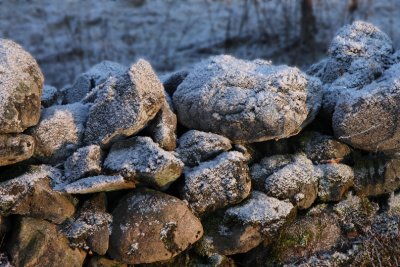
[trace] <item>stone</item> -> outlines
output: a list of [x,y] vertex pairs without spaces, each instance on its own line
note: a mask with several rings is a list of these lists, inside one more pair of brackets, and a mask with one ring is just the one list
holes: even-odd
[[278,235],[281,228],[295,218],[295,208],[289,201],[281,201],[275,198],[269,197],[258,191],[253,191],[250,197],[241,203],[215,216],[206,217],[204,224],[205,234],[198,244],[196,244],[196,251],[206,255],[217,253],[223,255],[230,255],[247,252],[254,248],[264,241],[269,243]]
[[230,56],[225,55],[212,57],[198,64],[194,68],[178,87],[173,96],[174,105],[177,111],[178,121],[188,128],[224,135],[235,143],[248,143],[285,138],[297,134],[314,118],[320,107],[322,95],[321,82],[317,79],[307,76],[298,69],[285,66],[273,66],[270,62],[261,60],[247,61],[236,59]]
[[66,159],[78,148],[82,145],[83,136],[85,129],[85,125],[89,110],[89,106],[78,103],[52,106],[43,110],[41,116],[39,124],[29,130],[29,132],[35,140],[36,145],[35,148],[34,156],[43,162],[52,164],[57,163]]
[[118,261],[110,259],[104,257],[94,256],[89,261],[87,267],[128,267],[128,264],[122,263]]
[[46,108],[56,104],[60,104],[59,101],[59,94],[60,94],[57,88],[49,85],[44,85],[42,97],[41,95],[41,105]]
[[52,185],[52,177],[59,175],[57,170],[48,166],[43,165],[39,166],[31,166],[27,172],[22,175],[12,179],[0,182],[0,214],[5,215],[13,214],[26,215],[32,217],[48,220],[58,224],[62,223],[66,219],[73,215],[75,211],[75,207],[72,198],[62,193],[53,190]]
[[184,202],[172,196],[159,192],[151,190],[139,191],[130,193],[121,199],[112,214],[114,218],[108,253],[111,257],[119,261],[130,264],[149,263],[170,259],[183,251],[202,237],[203,233],[203,229],[201,223],[190,211]]
[[195,166],[200,164],[201,162],[209,160],[226,151],[229,151],[232,147],[230,140],[220,135],[212,133],[205,132],[194,130],[189,130],[180,137],[178,141],[178,146],[176,151],[180,159],[184,162],[185,166]]
[[388,213],[392,215],[399,215],[400,217],[400,193],[396,193],[392,192],[389,199],[388,204]]
[[166,91],[171,97],[176,90],[178,86],[182,83],[184,79],[188,76],[189,72],[185,70],[179,70],[181,71],[177,71],[169,75],[166,75],[161,77],[161,80]]
[[116,77],[111,77],[99,88],[96,99],[90,110],[89,116],[86,127],[85,140],[85,144],[97,144],[103,146],[107,146],[113,141],[119,138],[133,135],[145,127],[148,122],[154,118],[162,106],[165,99],[163,86],[152,69],[150,64],[144,60],[139,60],[137,63],[132,65],[127,72],[120,76]]
[[126,67],[115,62],[109,61],[102,61],[91,68],[86,72],[80,75],[75,81],[73,85],[64,89],[64,95],[65,93],[64,102],[67,103],[73,103],[78,102],[86,96],[92,90],[97,86],[103,83],[110,77],[116,77],[122,75],[126,71]]
[[247,164],[246,159],[240,152],[233,151],[231,152],[224,152],[212,160],[201,163],[199,166],[185,170],[184,174],[185,178],[184,185],[181,191],[181,197],[188,202],[190,207],[196,215],[200,215],[211,212],[224,207],[239,203],[249,195],[251,190],[251,181]]
[[321,175],[314,167],[311,161],[303,153],[299,153],[291,156],[291,162],[281,168],[265,178],[265,183],[264,192],[269,196],[283,200],[288,198],[298,209],[307,209],[313,204],[317,197],[318,189],[318,179]]
[[83,265],[86,255],[84,251],[77,249],[70,248],[67,238],[57,229],[56,225],[46,221],[27,217],[22,217],[17,220],[15,228],[10,241],[8,250],[14,267],[24,267],[47,266],[52,267],[63,266],[80,267]]
[[126,189],[130,189],[135,188],[135,182],[125,180],[122,176],[118,175],[97,175],[99,176],[94,176],[81,179],[66,185],[62,185],[56,189],[61,190],[59,191],[64,191],[69,194],[88,194],[92,193],[113,191]]
[[18,44],[10,40],[0,39],[0,129],[0,133],[18,133],[22,132],[26,129],[37,124],[40,116],[40,101],[42,93],[44,78],[42,73],[35,59]]
[[154,143],[151,138],[139,136],[115,143],[111,148],[103,164],[104,168],[112,172],[119,173],[128,180],[135,180],[162,190],[166,189],[173,182],[180,177],[184,164],[170,152],[168,152],[160,148],[158,144]]
[[64,172],[65,180],[69,182],[75,181],[83,177],[97,175],[101,173],[102,167],[101,168],[102,162],[102,152],[100,146],[96,145],[91,145],[84,147],[80,148],[69,157],[64,163]]
[[35,143],[33,138],[31,136],[23,134],[0,134],[0,166],[4,166],[12,164],[31,158],[33,155],[35,147]]
[[319,200],[323,202],[336,201],[340,201],[345,195],[349,189],[353,186],[354,176],[354,172],[352,168],[344,164],[322,164],[317,166],[322,173],[322,175],[319,180],[318,191],[318,196]]

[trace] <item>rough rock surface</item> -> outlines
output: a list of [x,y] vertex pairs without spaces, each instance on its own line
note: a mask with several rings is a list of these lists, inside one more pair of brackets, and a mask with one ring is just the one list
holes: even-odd
[[60,94],[57,88],[49,85],[44,85],[42,97],[41,95],[41,105],[46,108],[59,103]]
[[227,137],[236,143],[246,143],[285,138],[296,134],[308,123],[313,119],[319,109],[322,95],[321,84],[319,80],[305,75],[296,68],[292,68],[285,66],[273,66],[270,62],[259,60],[251,61],[244,61],[228,56],[215,56],[195,66],[188,76],[178,87],[173,96],[174,106],[176,107],[179,121],[188,128],[217,133]]
[[112,257],[120,261],[131,264],[142,263],[149,263],[158,261],[167,260],[178,254],[197,241],[203,234],[203,229],[199,220],[193,215],[182,201],[176,198],[160,192],[154,191],[140,191],[131,193],[121,199],[118,205],[113,212],[114,219],[108,254]]
[[135,188],[135,182],[125,180],[122,176],[118,175],[97,175],[99,176],[94,176],[81,179],[71,183],[57,188],[59,190],[65,191],[70,194],[87,194],[100,192],[107,191],[111,191]]
[[64,163],[64,171],[65,181],[70,182],[76,181],[80,178],[87,176],[91,176],[95,175],[100,174],[101,170],[102,158],[102,152],[100,147],[96,145],[92,145],[80,148],[69,157]]
[[201,163],[199,166],[185,170],[185,182],[181,194],[182,198],[188,202],[191,209],[198,215],[211,212],[217,209],[229,206],[240,202],[250,194],[251,188],[251,181],[247,164],[246,159],[240,152],[232,151],[234,152],[224,152],[213,160]]
[[190,130],[181,136],[178,141],[178,146],[176,151],[180,159],[184,162],[185,166],[195,166],[201,163],[201,162],[209,160],[225,151],[231,150],[232,146],[230,140],[222,136],[217,134],[204,132],[195,130]]
[[182,174],[183,163],[173,155],[173,154],[162,149],[148,137],[133,137],[133,138],[115,143],[112,147],[108,155],[103,164],[105,168],[112,172],[116,172],[121,173],[127,180],[135,180],[155,187],[161,189],[165,189]]
[[34,125],[38,122],[40,115],[40,103],[44,80],[43,74],[34,58],[19,45],[10,40],[0,39],[0,129],[0,133],[18,133],[23,131],[27,128]]
[[224,255],[228,255],[240,253],[244,253],[254,248],[264,241],[271,242],[276,236],[281,228],[295,216],[295,210],[291,202],[281,201],[275,198],[269,197],[262,193],[254,190],[249,198],[236,206],[229,208],[220,215],[207,217],[204,224],[205,230],[205,234],[201,240],[195,247],[200,253],[209,254],[218,253]]
[[0,134],[0,166],[3,166],[12,164],[28,159],[33,155],[35,147],[35,143],[33,138],[31,136],[23,134]]
[[94,256],[96,257],[92,257],[89,261],[87,267],[128,267],[128,264],[122,263],[121,262],[104,257]]
[[117,77],[111,77],[100,87],[97,93],[97,97],[93,105],[90,109],[89,117],[87,123],[85,135],[85,142],[88,144],[98,144],[102,146],[106,146],[112,141],[123,136],[129,136],[134,134],[141,130],[150,120],[154,118],[164,102],[164,92],[163,87],[149,63],[143,60],[139,60],[136,64],[132,65],[129,70],[122,75]]
[[187,76],[189,73],[189,72],[184,70],[180,70],[169,75],[165,75],[165,76],[160,78],[167,93],[171,96],[173,95],[177,88],[183,81]]
[[65,159],[73,153],[78,148],[82,145],[82,141],[89,109],[89,106],[78,103],[66,105],[57,105],[43,110],[41,116],[39,124],[28,131],[34,138],[36,143],[34,156],[46,163],[54,163],[59,162]]
[[322,171],[322,175],[319,180],[318,189],[318,197],[322,202],[331,201],[339,201],[343,198],[345,194],[353,184],[354,178],[354,173],[352,168],[344,164],[322,164],[317,167]]
[[74,249],[70,247],[67,238],[57,229],[56,225],[50,223],[46,221],[27,217],[23,217],[17,220],[17,227],[13,233],[12,240],[8,249],[10,253],[12,264],[16,267],[28,267],[45,266],[54,267],[61,266],[82,267],[86,254],[86,253],[78,249]]

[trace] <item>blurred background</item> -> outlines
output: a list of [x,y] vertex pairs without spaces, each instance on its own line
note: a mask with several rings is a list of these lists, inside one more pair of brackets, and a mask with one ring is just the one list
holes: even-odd
[[109,60],[128,65],[141,57],[149,60],[159,74],[190,67],[194,63],[211,55],[225,53],[241,58],[253,59],[257,58],[270,59],[276,64],[283,64],[295,65],[304,68],[315,62],[325,54],[332,37],[340,27],[354,20],[363,20],[371,22],[378,26],[391,37],[397,50],[400,44],[400,0],[113,0],[40,0],[36,1],[24,0],[0,0],[0,38],[11,38],[25,47],[38,61],[46,77],[46,83],[60,87],[72,83],[76,76],[102,60]]

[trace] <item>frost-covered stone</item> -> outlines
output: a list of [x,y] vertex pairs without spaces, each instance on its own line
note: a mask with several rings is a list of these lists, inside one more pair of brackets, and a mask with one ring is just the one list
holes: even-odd
[[95,65],[86,72],[80,75],[76,80],[73,85],[64,89],[65,98],[64,101],[66,103],[71,103],[78,102],[86,96],[92,89],[101,84],[105,82],[110,76],[116,77],[122,75],[126,71],[126,67],[117,63],[109,61],[104,61]]
[[322,175],[319,180],[318,189],[318,198],[322,201],[340,201],[344,196],[353,184],[354,177],[354,173],[352,168],[344,164],[322,164],[317,166],[322,173]]
[[318,178],[320,177],[320,173],[315,169],[311,161],[303,154],[300,153],[292,156],[291,162],[267,177],[265,177],[265,185],[264,192],[269,196],[284,200],[284,199],[288,199],[300,209],[305,209],[311,206],[317,197],[318,187]]
[[128,180],[135,180],[155,187],[161,189],[165,189],[181,175],[183,163],[170,152],[165,151],[162,149],[148,137],[133,137],[133,138],[115,143],[112,147],[103,164],[104,168],[112,172],[118,172]]
[[0,39],[0,133],[17,133],[22,132],[27,128],[36,125],[39,120],[40,114],[40,102],[44,79],[43,75],[35,59],[19,45],[10,40]]
[[251,62],[237,59],[230,56],[216,56],[202,62],[194,67],[194,69],[178,87],[173,96],[174,106],[176,107],[179,121],[188,128],[217,133],[227,137],[236,143],[246,143],[285,138],[296,134],[314,118],[320,106],[322,93],[320,80],[304,75],[299,69],[285,66],[272,66],[268,61],[256,60]]
[[229,206],[240,202],[248,196],[251,189],[251,181],[247,164],[246,159],[240,152],[232,151],[234,152],[224,152],[213,160],[201,163],[199,166],[185,170],[185,182],[181,194],[182,198],[188,202],[190,207],[195,213],[199,215],[213,211],[217,209]]
[[59,92],[57,88],[49,85],[44,85],[42,97],[41,95],[41,105],[46,108],[47,108],[53,105],[58,104],[59,96]]
[[58,190],[62,190],[70,194],[88,194],[92,193],[113,191],[126,189],[130,189],[135,188],[135,182],[125,180],[122,176],[118,175],[100,175],[84,178],[66,185],[63,185],[57,188]]
[[69,157],[64,163],[64,175],[66,181],[71,182],[78,180],[80,178],[87,176],[91,176],[95,175],[100,174],[101,170],[102,152],[100,147],[96,145],[91,145],[84,147],[80,148]]
[[204,161],[209,160],[225,151],[231,150],[232,146],[230,140],[220,135],[211,133],[194,130],[189,130],[180,137],[178,141],[178,146],[176,150],[180,159],[183,161],[186,166],[195,166],[199,164]]
[[170,259],[185,250],[189,245],[193,244],[203,236],[203,229],[201,223],[190,211],[184,202],[175,197],[156,191],[148,190],[130,193],[120,200],[113,213],[114,218],[108,253],[111,257],[120,261],[131,264],[148,263]]
[[121,137],[133,135],[142,129],[150,120],[154,118],[162,106],[165,99],[163,86],[152,69],[150,64],[144,60],[140,60],[135,64],[133,64],[127,72],[117,77],[111,77],[101,86],[97,92],[97,97],[93,105],[90,109],[89,117],[87,123],[85,135],[85,142],[88,144],[98,144],[102,146],[107,146],[112,141]]
[[82,267],[86,256],[85,252],[79,249],[70,248],[68,240],[60,230],[53,224],[44,220],[41,220],[28,217],[21,217],[17,219],[12,238],[9,243],[9,250],[13,266],[18,267],[26,267],[47,266],[52,267],[63,266]]
[[12,164],[28,159],[32,156],[34,152],[35,144],[34,140],[31,136],[23,134],[0,134],[0,166],[3,166]]
[[166,75],[160,78],[167,93],[171,96],[173,95],[173,94],[176,90],[178,86],[182,83],[184,79],[188,76],[189,72],[185,70],[179,70],[181,71],[177,71],[169,75]]
[[36,143],[34,156],[40,159],[41,161],[51,163],[57,163],[65,159],[73,153],[77,148],[81,146],[87,118],[89,110],[89,106],[78,103],[52,106],[43,110],[41,116],[39,124],[28,131],[34,138]]
[[196,247],[199,252],[207,255],[217,253],[224,255],[230,255],[240,253],[244,253],[254,248],[264,241],[271,242],[277,235],[282,227],[295,216],[295,208],[290,202],[282,201],[275,198],[269,197],[262,193],[257,191],[253,191],[250,197],[238,205],[227,209],[226,211],[219,215],[210,216],[205,219],[205,234]]
[[66,219],[74,214],[75,208],[71,198],[62,193],[55,191],[52,187],[53,177],[60,175],[57,170],[48,166],[43,165],[41,166],[31,166],[25,174],[9,180],[0,183],[0,214],[5,215],[11,214],[26,215],[32,217],[44,219],[57,223],[61,223]]

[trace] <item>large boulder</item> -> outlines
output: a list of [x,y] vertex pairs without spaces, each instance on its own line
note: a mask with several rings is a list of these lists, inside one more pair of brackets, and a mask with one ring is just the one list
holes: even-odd
[[157,77],[149,63],[140,59],[137,63],[132,65],[127,72],[117,77],[110,77],[105,83],[101,85],[97,92],[97,96],[92,107],[91,106],[84,139],[87,144],[98,144],[102,146],[107,146],[112,141],[121,137],[133,135],[145,127],[148,122],[154,118],[162,106],[165,99],[163,86]]
[[285,138],[296,134],[314,118],[320,106],[322,93],[320,80],[307,76],[298,69],[285,66],[274,66],[264,60],[247,61],[236,59],[230,56],[216,56],[202,62],[195,66],[193,70],[178,87],[173,96],[174,105],[177,109],[178,119],[185,127],[224,135],[236,143],[246,143]]
[[3,166],[12,164],[28,159],[32,156],[34,152],[35,144],[34,140],[31,136],[23,134],[16,135],[14,134],[0,134],[0,166]]
[[190,211],[183,201],[169,195],[160,192],[148,190],[130,193],[122,198],[113,212],[113,216],[114,220],[108,253],[111,257],[123,262],[131,264],[148,263],[167,260],[177,255],[183,251],[189,246],[199,240],[203,234],[203,229],[201,223]]
[[41,97],[43,87],[44,79],[43,75],[37,63],[33,57],[20,46],[11,40],[0,39],[0,133],[18,133],[23,131],[27,128],[36,125],[39,120],[40,115]]

